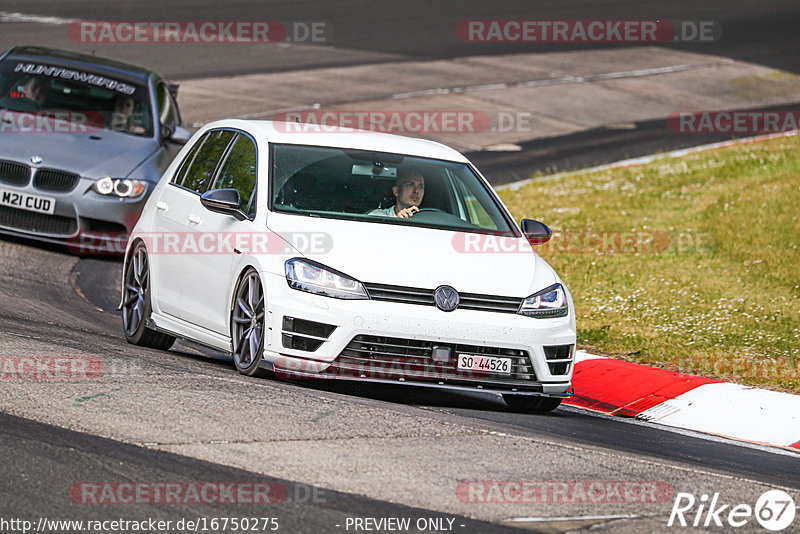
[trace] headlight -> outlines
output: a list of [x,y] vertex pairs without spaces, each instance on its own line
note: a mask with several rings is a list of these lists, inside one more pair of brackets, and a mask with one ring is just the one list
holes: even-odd
[[138,180],[124,179],[113,179],[109,177],[104,177],[96,182],[92,188],[98,193],[105,196],[112,195],[123,198],[133,198],[142,194],[146,188],[146,182]]
[[520,314],[540,318],[546,318],[563,317],[568,314],[568,304],[565,291],[562,285],[557,283],[546,288],[526,298],[522,303],[518,312]]
[[370,299],[363,285],[354,279],[337,271],[333,270],[313,261],[295,258],[285,262],[285,271],[288,284],[294,289],[340,299]]

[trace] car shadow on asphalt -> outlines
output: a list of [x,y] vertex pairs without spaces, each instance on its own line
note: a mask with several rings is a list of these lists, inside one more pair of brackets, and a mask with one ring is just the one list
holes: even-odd
[[[283,384],[301,387],[308,389],[410,406],[436,408],[447,408],[491,412],[517,413],[506,405],[499,396],[481,392],[456,392],[421,386],[384,384],[334,379],[318,379],[277,377],[274,373],[262,370],[256,378]],[[234,373],[232,357],[225,353],[189,342],[180,341],[170,352]],[[536,414],[547,416],[559,415],[557,411],[553,413]]]

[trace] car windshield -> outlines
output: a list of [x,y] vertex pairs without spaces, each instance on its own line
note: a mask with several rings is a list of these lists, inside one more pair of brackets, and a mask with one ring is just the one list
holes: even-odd
[[[105,129],[140,136],[153,137],[153,120],[147,88],[131,82],[95,73],[82,67],[71,68],[43,62],[32,62],[11,58],[0,61],[0,108],[4,112],[23,112],[86,125],[81,131]],[[7,130],[13,126],[14,121],[5,121]],[[37,119],[37,124],[44,124],[43,119]]]
[[[467,164],[398,154],[349,149],[312,146],[272,144],[271,149],[272,210],[321,217],[393,224],[406,224],[466,232],[516,235],[512,222],[485,184]],[[417,206],[410,218],[397,217],[397,211],[408,206]]]

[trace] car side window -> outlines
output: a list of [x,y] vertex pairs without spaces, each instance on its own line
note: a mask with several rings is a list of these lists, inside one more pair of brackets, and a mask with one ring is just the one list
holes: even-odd
[[209,134],[206,134],[195,143],[181,164],[178,170],[173,177],[171,181],[178,185],[182,185],[187,172],[192,163],[193,162],[198,151],[207,139]]
[[201,194],[208,190],[211,184],[211,180],[215,173],[221,158],[234,136],[234,132],[226,130],[215,130],[208,133],[203,145],[198,150],[191,165],[185,175],[182,186],[186,188]]
[[238,190],[240,197],[240,210],[251,216],[255,214],[255,197],[254,193],[256,184],[257,152],[255,144],[251,138],[243,134],[239,134],[230,149],[213,187],[214,189],[223,188],[232,188]]

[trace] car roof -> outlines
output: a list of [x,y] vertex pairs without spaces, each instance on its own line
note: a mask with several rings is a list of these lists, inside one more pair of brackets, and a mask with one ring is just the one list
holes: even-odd
[[52,60],[60,66],[69,66],[77,68],[84,67],[90,67],[93,72],[112,75],[118,77],[122,77],[144,83],[153,75],[158,76],[156,73],[143,67],[104,57],[85,54],[70,51],[43,47],[23,46],[12,48],[6,52],[4,59],[9,58],[40,62],[48,60]]
[[340,128],[336,131],[317,131],[302,124],[260,120],[227,119],[205,125],[205,129],[220,128],[237,128],[251,133],[257,138],[265,138],[269,143],[307,145],[355,149],[402,154],[435,159],[468,163],[468,159],[457,151],[445,145],[429,140],[379,132]]

